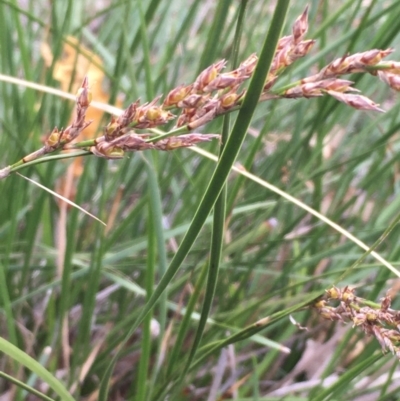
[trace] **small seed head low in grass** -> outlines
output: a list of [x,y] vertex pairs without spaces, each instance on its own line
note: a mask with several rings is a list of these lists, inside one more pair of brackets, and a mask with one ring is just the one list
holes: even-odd
[[313,306],[324,319],[335,321],[349,322],[352,323],[354,328],[359,327],[368,335],[374,336],[378,341],[383,351],[389,351],[400,359],[400,311],[395,310],[390,308],[391,304],[391,299],[388,295],[381,299],[381,303],[378,305],[359,297],[355,296],[355,290],[349,287],[341,289],[332,286],[326,293],[324,297],[315,302]]

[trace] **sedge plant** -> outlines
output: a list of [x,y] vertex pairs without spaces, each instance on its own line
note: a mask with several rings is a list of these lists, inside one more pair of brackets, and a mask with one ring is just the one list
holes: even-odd
[[[251,182],[244,181],[240,174],[257,168],[291,193],[310,202],[315,210],[342,222],[349,215],[355,227],[368,226],[359,236],[368,243],[381,236],[386,258],[396,261],[397,247],[390,248],[389,233],[396,233],[396,222],[388,223],[390,213],[376,215],[370,198],[384,196],[378,180],[396,165],[394,158],[386,161],[384,141],[395,135],[395,121],[373,144],[381,158],[350,139],[345,143],[360,151],[344,162],[322,137],[335,126],[348,123],[347,117],[330,119],[341,106],[364,115],[381,114],[392,103],[381,99],[382,107],[357,89],[361,75],[383,83],[392,90],[400,91],[400,62],[388,59],[394,51],[382,35],[381,45],[358,51],[351,49],[363,36],[355,35],[344,53],[324,63],[322,56],[310,72],[301,68],[319,41],[308,37],[310,8],[306,6],[286,36],[281,36],[290,1],[278,1],[261,52],[249,52],[231,69],[225,59],[203,67],[191,83],[180,82],[165,90],[166,96],[156,96],[148,85],[148,102],[134,101],[103,124],[103,131],[91,139],[79,139],[92,122],[85,116],[92,103],[91,82],[86,76],[76,96],[75,112],[66,128],[54,127],[38,148],[25,152],[0,169],[1,184],[17,193],[20,171],[32,172],[47,186],[51,186],[55,172],[63,174],[65,166],[59,161],[87,155],[74,200],[108,223],[106,228],[98,228],[98,222],[72,208],[57,220],[57,205],[43,193],[29,210],[33,197],[27,191],[8,206],[12,219],[1,226],[1,235],[6,236],[1,263],[2,352],[12,358],[1,365],[5,382],[2,389],[22,400],[29,391],[44,399],[93,399],[219,399],[269,395],[277,399],[288,392],[313,399],[362,393],[363,389],[351,383],[355,377],[373,378],[373,368],[383,373],[390,363],[384,384],[376,385],[382,397],[396,390],[390,386],[396,364],[381,356],[378,346],[399,356],[398,314],[387,289],[396,286],[389,274],[397,271],[393,264],[373,275],[375,247],[360,259],[357,247],[330,234],[319,221],[277,197],[269,199]],[[139,31],[133,36],[121,29],[121,49],[133,52],[141,42],[144,58],[142,69],[148,84],[154,80],[146,28],[163,2],[154,1],[146,11],[141,1],[137,11]],[[307,326],[313,327],[314,338],[331,333],[330,321],[350,322],[362,331],[347,331],[340,349],[331,346],[318,374],[313,363],[303,361],[299,347],[316,356],[322,343],[306,343]],[[298,102],[309,105],[320,100],[320,110],[305,124],[306,105],[297,110],[297,125],[272,144],[264,140],[280,120],[288,131],[280,104]],[[181,150],[202,143],[220,151],[216,167]],[[359,32],[386,14],[386,36],[392,24],[389,9],[374,10],[375,1],[362,14]],[[261,107],[270,107],[265,126],[254,138],[247,135],[252,118]],[[355,295],[355,286],[372,288],[369,299],[386,294],[379,305]],[[303,374],[321,379],[297,391],[293,377]],[[332,14],[322,9],[326,26],[333,26],[344,12],[340,7]],[[244,1],[238,13],[236,32],[242,32],[247,12]],[[315,32],[328,53],[332,53],[325,30]],[[217,123],[230,115],[237,117],[231,128],[226,121],[223,136]],[[121,52],[114,72],[131,67]],[[361,352],[352,354],[347,361],[340,357],[364,340]],[[195,2],[181,28],[189,26],[200,2]],[[215,13],[223,20],[228,2],[220,2]],[[358,184],[364,201],[358,204],[351,195]],[[222,27],[216,19],[208,37],[215,38]],[[73,5],[68,3],[65,19],[72,22]],[[342,378],[335,377],[335,366],[347,368]],[[230,187],[229,178],[233,165],[238,176]],[[333,282],[341,281],[354,286],[331,287]],[[234,165],[241,151],[245,156],[241,165]],[[55,225],[62,226],[53,242],[53,231]],[[364,338],[364,334],[377,338],[378,345]],[[127,4],[122,19],[133,12]],[[101,10],[98,14],[119,11],[112,8]],[[21,330],[20,318],[29,329]],[[34,339],[28,345],[28,331]],[[15,240],[22,231],[21,244]],[[355,121],[364,130],[364,121]],[[214,221],[208,217],[214,208]],[[22,51],[27,51],[20,36]],[[59,266],[56,275],[51,266]]]

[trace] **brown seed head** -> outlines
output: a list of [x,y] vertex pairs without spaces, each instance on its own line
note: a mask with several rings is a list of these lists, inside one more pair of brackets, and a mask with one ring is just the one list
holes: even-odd
[[152,128],[166,123],[170,120],[175,117],[173,114],[168,111],[164,110],[161,106],[155,106],[161,96],[158,96],[149,103],[144,104],[136,109],[134,127],[139,129],[148,128]]
[[334,286],[327,290],[326,291],[326,295],[328,298],[329,299],[339,299],[341,297],[341,293],[340,289]]
[[353,326],[359,326],[365,323],[366,319],[366,318],[365,314],[359,313],[358,313],[354,315],[352,319],[353,321]]
[[381,311],[386,311],[390,308],[391,304],[391,297],[388,295],[381,299]]
[[276,50],[276,54],[282,50],[283,48],[287,48],[291,46],[293,39],[294,38],[290,35],[291,36],[285,36],[279,39]]
[[110,123],[104,128],[104,134],[107,141],[109,141],[121,135],[120,133],[121,129],[121,126],[113,116],[112,119]]
[[360,63],[364,65],[369,65],[367,66],[375,65],[394,51],[394,50],[390,48],[384,50],[378,49],[374,49],[359,53],[354,54],[351,58]]
[[101,143],[91,147],[89,149],[95,156],[104,158],[109,159],[119,159],[123,158],[125,152],[121,149],[116,147],[108,146],[103,142]]
[[146,141],[143,137],[136,134],[128,134],[114,140],[111,144],[120,148],[126,151],[140,151],[154,148],[154,144],[147,142]]
[[187,97],[192,89],[193,85],[185,86],[186,85],[181,85],[169,92],[164,101],[163,104],[164,107],[171,107],[176,105]]
[[223,95],[219,98],[220,103],[218,109],[217,113],[219,114],[222,111],[228,110],[238,105],[240,100],[241,100],[244,95],[244,91],[238,94],[235,91],[236,88],[231,91],[230,92]]
[[241,75],[247,76],[251,76],[257,64],[258,59],[257,54],[253,53],[245,60],[240,64],[238,70],[242,71],[241,72]]
[[308,7],[307,5],[303,13],[298,17],[293,26],[292,30],[293,40],[295,44],[299,43],[302,40],[308,29]]
[[211,65],[202,72],[200,74],[195,81],[193,87],[195,91],[202,92],[204,87],[205,87],[212,81],[216,78],[220,71],[224,68],[226,64],[226,60],[223,60]]
[[122,128],[126,127],[134,121],[136,117],[136,113],[138,106],[139,108],[140,101],[138,100],[135,102],[130,104],[124,111],[122,115],[121,115],[117,118],[117,122],[121,127]]
[[154,148],[154,145],[152,143],[146,142],[145,138],[149,136],[140,136],[137,134],[133,133],[121,136],[109,142],[101,142],[96,145],[97,150],[104,155],[109,156],[110,152],[114,152],[117,155],[118,150],[127,151],[140,151]]
[[176,127],[181,127],[187,124],[194,115],[196,111],[196,109],[192,108],[184,108],[182,111],[181,115],[178,118],[176,123]]
[[56,126],[50,134],[45,143],[46,146],[50,148],[53,148],[57,146],[60,142],[60,133],[57,127]]
[[380,104],[375,103],[370,99],[362,95],[358,95],[338,92],[330,90],[328,90],[327,93],[338,100],[356,109],[361,110],[367,110],[383,112],[385,111],[377,106]]
[[177,107],[182,108],[196,108],[205,103],[210,96],[210,94],[201,95],[199,94],[190,94],[190,95],[186,97],[177,103]]
[[342,292],[342,294],[341,299],[345,302],[347,303],[354,302],[356,298],[354,288],[352,288],[348,286],[346,286]]
[[78,90],[77,97],[77,102],[81,107],[86,108],[90,105],[92,98],[92,93],[89,89],[85,88],[81,88]]
[[378,320],[378,315],[377,311],[376,311],[372,309],[368,308],[369,309],[365,311],[366,320],[368,320],[368,322],[374,322]]
[[295,48],[288,54],[288,58],[290,61],[290,63],[292,63],[298,59],[307,55],[312,48],[316,41],[314,40],[306,40],[308,41],[303,41],[297,44]]
[[396,74],[384,71],[377,71],[377,74],[379,78],[393,89],[397,91],[400,91],[400,76]]
[[240,72],[237,70],[224,74],[219,75],[212,81],[206,86],[203,89],[204,92],[211,92],[217,90],[221,90],[229,88],[238,85],[246,79],[248,78],[248,76],[240,75]]
[[195,129],[201,126],[214,119],[216,115],[217,108],[215,107],[207,111],[205,110],[207,109],[197,110],[194,116],[190,119],[189,123],[187,123],[187,127],[190,131],[191,130]]
[[87,108],[90,104],[92,100],[92,93],[89,87],[88,82],[88,78],[86,75],[79,90],[78,89],[77,96],[77,104],[82,107]]
[[154,144],[156,149],[162,150],[164,151],[173,150],[178,148],[189,147],[201,142],[207,142],[213,140],[211,139],[220,138],[220,136],[215,134],[203,134],[191,133],[193,134],[188,134],[175,137],[170,137],[159,141]]
[[327,302],[326,300],[322,299],[319,300],[313,304],[314,307],[318,309],[320,309],[326,306]]

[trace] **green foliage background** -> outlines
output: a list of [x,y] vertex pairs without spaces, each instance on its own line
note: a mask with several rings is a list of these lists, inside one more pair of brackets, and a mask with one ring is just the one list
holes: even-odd
[[[252,181],[231,172],[212,214],[208,214],[240,147],[236,163],[322,213],[371,246],[397,217],[400,200],[398,152],[399,106],[397,95],[375,77],[354,75],[355,86],[387,110],[385,115],[355,111],[329,98],[269,101],[251,109],[251,94],[257,94],[257,82],[253,80],[246,109],[208,124],[201,132],[217,133],[234,131],[215,176],[216,164],[187,148],[173,152],[132,154],[117,162],[85,157],[84,171],[77,185],[75,202],[105,221],[115,209],[116,220],[106,228],[75,209],[69,209],[66,230],[66,249],[61,280],[57,276],[59,207],[56,198],[14,174],[0,182],[0,299],[1,371],[0,394],[9,391],[12,379],[19,385],[9,399],[26,400],[27,394],[21,383],[62,399],[126,399],[130,400],[197,399],[277,400],[290,393],[290,400],[357,400],[367,393],[380,400],[397,399],[396,358],[382,355],[378,343],[358,331],[325,322],[305,305],[333,284],[357,286],[357,294],[376,302],[391,288],[396,296],[399,279],[369,256],[353,269],[349,269],[365,252],[303,209]],[[107,89],[114,100],[123,93],[126,105],[139,98],[146,102],[182,83],[192,83],[202,69],[223,58],[233,63],[236,31],[240,31],[238,57],[239,62],[255,52],[270,62],[289,1],[254,1],[116,1],[93,2],[82,0],[53,2],[0,0],[0,73],[57,88],[51,69],[46,69],[40,54],[40,43],[48,37],[54,56],[61,58],[65,35],[74,35],[104,59]],[[310,56],[297,62],[279,79],[279,86],[311,74],[337,57],[374,48],[399,47],[400,3],[379,1],[309,1],[309,37],[318,40]],[[1,81],[0,124],[1,165],[5,167],[41,146],[41,138],[55,126],[67,126],[74,103]],[[67,163],[49,162],[26,168],[20,172],[54,190],[57,179],[65,174]],[[395,266],[400,254],[397,225],[376,250]],[[299,0],[289,6],[282,34],[290,34],[291,25],[308,3]],[[219,151],[217,143],[200,146],[216,155]],[[290,323],[289,314],[309,331]],[[49,391],[40,384],[43,379],[54,389]],[[398,50],[388,58],[400,59]]]

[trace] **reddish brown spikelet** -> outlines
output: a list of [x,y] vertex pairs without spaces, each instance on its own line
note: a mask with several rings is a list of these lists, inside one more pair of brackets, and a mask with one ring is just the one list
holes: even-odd
[[195,91],[202,92],[205,87],[210,84],[210,82],[214,80],[222,69],[224,68],[226,64],[226,63],[225,59],[211,65],[202,72],[200,74],[195,81],[193,87]]
[[203,92],[211,92],[216,90],[220,90],[228,88],[239,85],[243,81],[248,78],[248,76],[240,75],[240,70],[236,70],[225,74],[219,74],[216,78],[203,88]]
[[141,151],[154,148],[154,144],[150,143],[146,141],[144,136],[140,136],[136,134],[128,134],[119,137],[109,142],[102,141],[98,143],[94,146],[90,148],[91,152],[97,156],[110,159],[121,158],[123,155],[124,151]]
[[126,127],[134,121],[136,117],[136,113],[137,109],[138,108],[140,103],[138,99],[136,102],[130,104],[124,111],[122,115],[118,117],[116,121],[121,128],[125,128]]
[[207,100],[210,96],[210,94],[203,95],[199,94],[190,94],[190,95],[186,97],[177,103],[177,107],[182,108],[197,108],[206,102]]
[[253,73],[258,61],[258,58],[256,54],[254,53],[253,53],[245,60],[240,64],[238,70],[241,70],[241,74],[244,75],[249,76]]
[[354,288],[352,288],[348,286],[346,286],[342,292],[341,297],[342,300],[347,303],[354,302],[356,299],[355,292]]
[[385,50],[379,49],[374,49],[366,51],[367,52],[357,53],[351,57],[355,60],[359,62],[364,65],[369,65],[367,66],[375,65],[394,51],[394,50],[390,48]]
[[283,36],[283,37],[279,39],[276,50],[276,54],[283,50],[281,49],[287,48],[289,47],[293,40],[293,37],[291,36]]
[[381,299],[381,309],[382,311],[386,311],[390,308],[391,304],[391,297],[388,295]]
[[230,109],[237,106],[242,98],[243,98],[245,92],[243,91],[240,93],[236,93],[236,88],[231,88],[233,89],[229,92],[223,95],[219,98],[219,106],[217,112],[219,114],[222,112]]
[[162,106],[157,106],[156,104],[161,96],[158,96],[153,100],[149,103],[147,103],[137,108],[135,118],[134,127],[138,129],[151,128],[161,125],[165,124],[176,116],[168,111],[163,109]]
[[130,104],[119,117],[112,117],[110,123],[106,126],[104,130],[105,134],[105,138],[108,142],[120,136],[125,134],[126,128],[135,121],[136,117],[136,111],[139,105],[139,100]]
[[105,145],[107,144],[104,143],[100,144],[95,145],[97,146],[92,146],[91,145],[90,150],[95,156],[108,159],[119,159],[123,158],[124,154],[123,150],[119,148],[115,148],[111,146],[107,146]]
[[111,140],[121,135],[121,133],[120,133],[122,128],[115,117],[112,117],[111,121],[110,122],[104,129],[105,137],[107,141]]
[[371,50],[351,55],[346,55],[333,61],[325,67],[315,76],[307,78],[305,79],[309,81],[311,80],[322,79],[332,77],[339,75],[352,73],[369,71],[367,67],[373,66],[380,62],[380,61],[394,50],[390,49],[383,50],[377,49],[373,49]]
[[382,71],[378,71],[377,74],[379,78],[393,89],[397,91],[400,91],[400,76],[396,74],[390,72]]
[[274,84],[278,78],[278,76],[270,72],[267,77],[266,81],[263,88],[263,92],[267,92]]
[[324,92],[329,90],[339,92],[345,92],[350,90],[354,91],[355,89],[350,86],[353,82],[352,81],[333,78],[314,82],[307,82],[297,86],[289,89],[284,92],[284,96],[290,98],[306,97],[307,98],[311,97],[322,96]]
[[196,112],[192,118],[187,125],[187,129],[191,130],[195,129],[201,126],[214,119],[216,115],[217,108],[215,107],[214,107],[210,109],[205,108],[200,110],[196,110]]
[[370,99],[362,95],[349,94],[328,90],[327,93],[336,99],[356,109],[361,110],[366,110],[384,112],[384,110],[380,108],[378,104],[374,102]]
[[57,127],[55,127],[48,137],[46,141],[45,142],[45,146],[49,148],[56,148],[60,142],[60,133]]
[[88,78],[86,75],[79,90],[78,89],[77,98],[77,104],[81,107],[86,108],[89,106],[92,99],[92,94],[89,87],[88,82]]
[[147,142],[144,137],[136,134],[129,134],[116,139],[109,144],[112,146],[117,147],[126,151],[139,151],[146,150],[154,148],[154,144]]
[[330,289],[326,290],[326,295],[328,298],[329,299],[339,299],[341,296],[341,290],[334,286],[333,285]]
[[293,40],[295,44],[299,43],[303,38],[308,30],[308,4],[302,14],[298,17],[293,26],[292,30]]
[[304,41],[303,41],[296,45],[296,46],[288,55],[288,60],[290,60],[290,64],[294,62],[298,59],[302,57],[303,57],[309,53],[316,41],[312,39]]
[[184,100],[190,93],[192,89],[193,85],[185,86],[186,85],[181,85],[169,92],[164,101],[163,104],[164,107],[170,107],[175,106],[180,102]]
[[196,110],[195,108],[184,108],[176,123],[176,127],[181,127],[187,124],[190,120],[195,114]]
[[380,344],[382,348],[382,349],[386,349],[386,345],[387,345],[383,336],[382,335],[380,328],[377,326],[372,326],[371,329],[374,335]]
[[178,148],[189,147],[201,142],[207,142],[213,140],[211,139],[220,138],[220,136],[215,134],[203,134],[191,133],[193,134],[188,134],[175,137],[170,137],[159,141],[154,144],[156,149],[162,150],[164,151],[173,150]]

